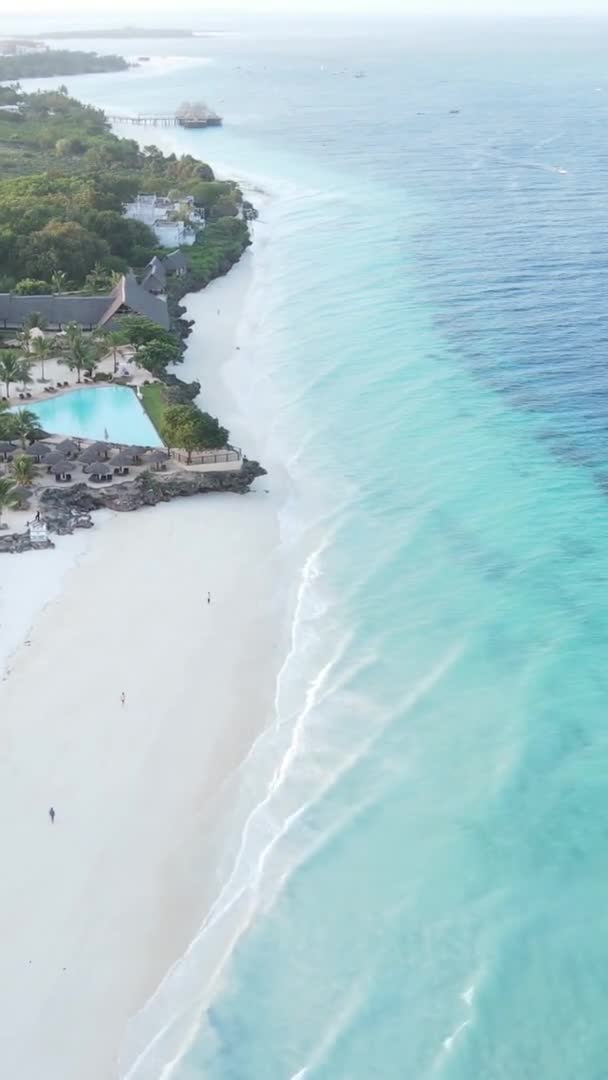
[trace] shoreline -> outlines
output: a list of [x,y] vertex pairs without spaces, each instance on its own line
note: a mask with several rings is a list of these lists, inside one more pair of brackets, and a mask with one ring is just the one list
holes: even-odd
[[[104,1080],[114,1074],[128,1023],[144,1008],[173,964],[185,953],[217,895],[226,812],[222,794],[272,714],[276,679],[284,649],[289,577],[281,549],[279,516],[284,484],[269,462],[270,479],[256,483],[247,500],[227,497],[181,500],[131,516],[112,513],[87,544],[83,557],[60,576],[55,552],[28,556],[45,560],[57,585],[52,598],[13,657],[0,691],[3,734],[9,750],[0,767],[0,829],[8,884],[0,898],[0,916],[12,932],[0,982],[9,1005],[4,1015],[5,1062],[21,1079]],[[234,439],[258,452],[260,443],[226,376],[254,271],[251,254],[246,262],[184,301],[199,312],[181,371],[201,377],[206,405],[230,421]],[[222,314],[210,314],[221,291]],[[46,815],[51,804],[58,815],[52,827]],[[12,643],[24,632],[21,624],[13,628]],[[128,704],[119,705],[123,688]]]

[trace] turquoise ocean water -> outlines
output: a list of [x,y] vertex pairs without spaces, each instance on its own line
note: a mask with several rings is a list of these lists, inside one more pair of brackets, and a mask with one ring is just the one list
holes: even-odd
[[[140,1044],[159,1036],[129,1076],[219,1080],[601,1080],[608,1072],[603,992],[608,968],[608,818],[607,527],[608,457],[606,130],[608,117],[607,24],[569,23],[399,24],[287,28],[270,23],[214,38],[163,43],[166,65],[123,75],[68,80],[72,92],[117,111],[170,109],[185,98],[204,98],[227,118],[219,132],[179,134],[182,148],[260,179],[280,195],[264,212],[271,240],[264,255],[253,358],[270,371],[277,405],[273,437],[289,464],[291,491],[284,536],[306,550],[292,643],[277,690],[277,713],[244,770],[251,811],[230,880],[157,1016],[148,1016]],[[228,919],[235,935],[216,981],[208,985],[210,942]],[[125,51],[148,55],[158,44],[130,42]]]

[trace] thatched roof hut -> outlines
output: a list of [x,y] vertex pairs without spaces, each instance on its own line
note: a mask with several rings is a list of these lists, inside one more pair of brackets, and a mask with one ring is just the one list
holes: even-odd
[[61,453],[64,458],[69,457],[76,457],[79,453],[79,447],[74,441],[67,439],[55,445],[55,451]]
[[50,470],[56,477],[63,476],[71,476],[75,470],[76,464],[72,459],[64,458],[51,466]]
[[106,480],[111,480],[113,475],[113,470],[111,464],[107,462],[95,462],[87,466],[85,470],[89,476],[91,478],[97,481]]
[[50,455],[53,449],[52,444],[45,442],[41,440],[37,440],[31,444],[27,449],[27,453],[39,461],[44,457],[45,458]]
[[157,471],[159,471],[165,468],[168,460],[168,456],[167,453],[161,450],[152,450],[147,453],[145,459],[145,465],[152,468]]
[[15,452],[17,452],[18,448],[16,445],[9,441],[0,441],[0,456],[5,460],[13,456]]
[[110,447],[107,443],[99,442],[94,442],[79,453],[79,460],[83,463],[90,463],[97,461],[106,460],[110,451]]

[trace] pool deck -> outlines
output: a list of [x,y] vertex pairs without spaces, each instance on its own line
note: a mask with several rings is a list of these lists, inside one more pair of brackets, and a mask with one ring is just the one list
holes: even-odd
[[[45,382],[38,378],[27,387],[25,392],[15,384],[8,399],[3,392],[0,397],[12,407],[16,406],[26,408],[32,407],[35,403],[58,397],[75,390],[87,388],[95,389],[113,384],[113,380],[109,379],[96,383],[90,380],[77,381],[77,373],[70,370],[57,359],[51,359],[45,362]],[[129,345],[119,349],[118,371],[116,378],[116,385],[124,385],[136,388],[148,381],[155,381],[155,377],[133,361],[134,351]],[[114,374],[114,364],[111,356],[107,355],[96,367],[96,372],[110,376]],[[49,394],[50,387],[55,389]],[[57,385],[67,383],[67,386]]]

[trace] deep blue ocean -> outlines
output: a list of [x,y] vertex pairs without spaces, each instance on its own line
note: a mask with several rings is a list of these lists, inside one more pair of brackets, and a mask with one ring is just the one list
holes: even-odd
[[185,98],[203,98],[226,117],[221,131],[163,135],[213,163],[255,177],[278,196],[263,213],[268,228],[251,360],[270,372],[277,404],[272,431],[291,472],[290,526],[305,553],[293,641],[277,690],[277,714],[249,764],[272,779],[249,822],[226,903],[239,928],[212,986],[206,935],[221,934],[222,903],[190,955],[182,1009],[179,980],[164,1007],[167,1029],[129,1077],[188,1080],[606,1080],[608,1060],[604,991],[608,986],[608,574],[608,23],[568,21],[272,24],[193,41],[114,43],[116,51],[189,58],[121,75],[65,80],[74,94],[119,112],[170,110]]

